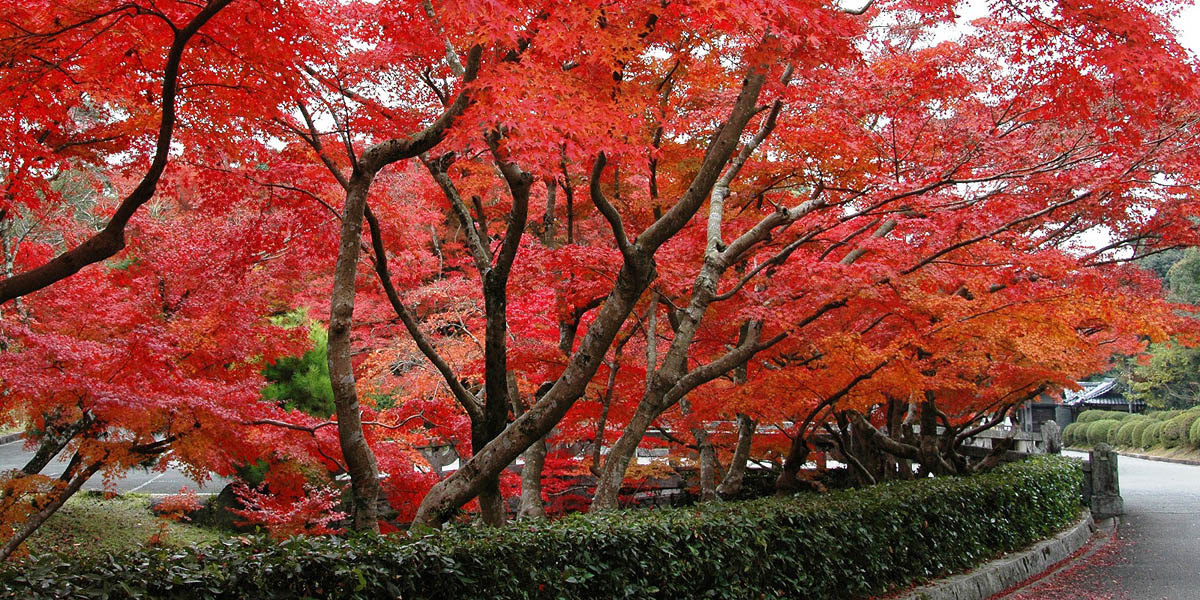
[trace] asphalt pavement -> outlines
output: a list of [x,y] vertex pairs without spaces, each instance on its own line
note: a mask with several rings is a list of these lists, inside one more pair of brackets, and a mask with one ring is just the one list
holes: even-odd
[[[118,493],[173,494],[178,493],[182,487],[194,490],[201,494],[217,493],[230,481],[222,478],[215,478],[203,483],[198,483],[176,467],[170,466],[165,472],[139,468],[129,470],[120,478],[116,479],[110,487],[105,487],[102,474],[94,475],[84,486],[84,490],[112,491]],[[22,468],[33,455],[33,451],[26,451],[21,440],[0,444],[0,471]],[[48,465],[43,474],[57,477],[66,466],[69,456],[61,455]]]
[[1006,597],[1013,599],[1068,600],[1098,599],[1119,600],[1200,600],[1200,467],[1121,456],[1118,460],[1120,490],[1127,513],[1120,518],[1116,539],[1106,548],[1063,572]]

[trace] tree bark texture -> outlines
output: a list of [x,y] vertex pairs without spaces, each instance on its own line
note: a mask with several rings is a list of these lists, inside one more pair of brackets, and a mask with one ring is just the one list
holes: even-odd
[[351,338],[357,266],[361,244],[362,223],[368,191],[375,173],[357,170],[350,178],[343,215],[338,258],[335,268],[331,297],[331,311],[328,339],[328,365],[338,421],[339,441],[351,483],[353,498],[351,509],[352,526],[355,530],[378,532],[377,502],[381,492],[377,463],[364,434],[352,363]]
[[730,460],[730,465],[716,491],[717,495],[722,499],[728,500],[737,496],[741,491],[745,476],[756,426],[756,422],[747,415],[739,413],[737,417],[738,429],[738,436],[734,452]]
[[[627,241],[622,248],[623,264],[613,288],[562,374],[545,396],[468,461],[454,474],[434,486],[423,500],[415,519],[416,525],[437,525],[449,518],[457,508],[478,494],[487,479],[497,475],[522,452],[552,429],[581,396],[616,338],[621,326],[655,276],[654,257],[659,247],[682,229],[703,205],[738,143],[742,132],[756,110],[755,104],[764,81],[762,74],[753,71],[745,80],[729,120],[712,142],[704,161],[678,203],[645,230],[631,243]],[[617,221],[609,218],[619,245],[624,236]]]

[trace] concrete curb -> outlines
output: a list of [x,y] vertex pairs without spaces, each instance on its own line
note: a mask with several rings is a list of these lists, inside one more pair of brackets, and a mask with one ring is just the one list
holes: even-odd
[[947,577],[898,597],[893,600],[984,600],[1020,584],[1065,560],[1086,544],[1091,538],[1096,527],[1090,512],[1085,510],[1082,518],[1068,529],[1052,538],[1038,543],[1031,548],[987,563],[968,573]]
[[14,433],[0,435],[0,445],[6,444],[11,442],[16,441],[21,439],[23,434],[20,432],[16,432]]
[[1085,562],[1115,539],[1117,534],[1119,517],[1113,517],[1096,522],[1096,530],[1091,539],[1079,550],[1068,558],[1051,567],[1044,572],[1031,578],[1012,588],[1005,591],[989,600],[1002,600],[1018,594],[1027,595],[1037,590],[1038,586],[1044,582],[1067,574],[1078,565]]
[[1200,460],[1191,459],[1173,458],[1134,453],[1122,451],[1118,451],[1118,455],[1138,459],[1187,465],[1196,466],[1200,466]]

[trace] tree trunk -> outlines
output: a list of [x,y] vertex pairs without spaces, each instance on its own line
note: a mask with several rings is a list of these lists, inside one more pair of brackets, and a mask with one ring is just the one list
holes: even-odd
[[719,467],[715,451],[710,436],[703,428],[696,428],[693,432],[699,451],[700,502],[709,502],[717,500],[717,475]]
[[542,438],[529,447],[523,454],[524,462],[521,474],[521,495],[517,519],[536,519],[545,517],[545,508],[542,496],[542,479],[547,451],[546,440]]
[[641,402],[631,420],[605,457],[595,494],[589,512],[618,509],[619,494],[628,466],[635,456],[637,448],[649,427],[658,414],[656,406],[646,402]]
[[738,413],[737,417],[738,427],[738,437],[735,449],[728,469],[722,481],[716,491],[718,496],[723,499],[728,500],[737,496],[741,490],[746,472],[753,437],[756,427],[755,421],[745,414]]
[[356,171],[350,180],[343,216],[339,250],[331,296],[331,309],[328,339],[328,365],[338,421],[339,440],[354,494],[351,509],[351,522],[354,530],[378,532],[377,501],[381,491],[376,460],[364,435],[353,369],[350,338],[355,298],[355,283],[361,240],[362,222],[366,204],[367,193],[374,176],[373,172]]
[[557,183],[553,178],[549,178],[545,182],[547,194],[543,227],[542,240],[542,244],[553,249],[556,245],[557,226],[555,213],[556,207],[556,197]]
[[[517,515],[517,519],[536,519],[545,517],[545,510],[542,495],[542,479],[547,451],[546,441],[544,436],[528,448],[522,455],[524,462],[521,473],[521,494]],[[508,378],[509,396],[514,415],[520,417],[525,411],[525,403],[521,400],[515,376],[510,371]],[[536,396],[540,397],[550,387],[544,384]]]
[[[485,331],[485,394],[482,421],[472,424],[472,454],[479,451],[506,427],[509,407],[506,344],[507,327],[506,318],[506,278],[498,282],[493,275],[494,270],[484,274],[484,289],[486,318]],[[508,519],[506,504],[500,490],[499,472],[485,481],[478,498],[483,522],[493,526],[502,526]]]
[[783,496],[797,492],[800,488],[800,481],[796,476],[800,474],[800,469],[804,468],[804,463],[808,462],[808,456],[812,449],[808,445],[808,440],[804,438],[804,432],[802,429],[792,441],[792,445],[788,450],[788,454],[783,460],[783,468],[779,472],[779,477],[775,477],[775,494]]
[[0,563],[6,561],[19,546],[26,539],[64,504],[66,500],[76,493],[86,481],[100,469],[103,461],[97,461],[72,477],[66,487],[46,505],[33,514],[29,518],[15,534],[0,547]]
[[22,469],[24,473],[31,475],[40,473],[67,445],[73,438],[86,429],[95,421],[89,412],[78,420],[63,426],[58,424],[55,419],[48,417],[44,419],[47,426],[38,449]]
[[[483,523],[493,526],[502,526],[507,520],[507,510],[499,485],[499,474],[486,480],[479,493],[478,498],[480,509],[480,517]],[[472,423],[472,453],[476,453],[484,447],[494,436],[487,431],[486,419]]]

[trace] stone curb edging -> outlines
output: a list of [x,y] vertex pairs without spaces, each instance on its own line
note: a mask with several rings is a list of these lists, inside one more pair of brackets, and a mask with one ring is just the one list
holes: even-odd
[[1138,459],[1187,465],[1196,466],[1200,466],[1200,460],[1177,458],[1171,458],[1121,451],[1117,451],[1119,455]]
[[[1121,456],[1138,459],[1196,466],[1200,466],[1200,460],[1195,459],[1177,458],[1164,457],[1138,453],[1122,450],[1114,450]],[[1087,454],[1091,448],[1068,447],[1067,450]]]
[[1095,522],[1096,530],[1091,539],[1079,550],[1066,559],[1052,566],[1042,573],[1034,576],[995,597],[988,600],[1001,600],[1015,594],[1027,594],[1036,589],[1042,583],[1048,580],[1053,580],[1068,573],[1078,565],[1087,561],[1116,538],[1118,528],[1119,516],[1100,520]]
[[9,443],[21,439],[23,434],[21,432],[9,433],[11,434],[0,435],[0,445]]
[[1072,555],[1090,540],[1096,527],[1090,511],[1085,510],[1082,518],[1067,530],[1026,550],[986,563],[968,573],[947,577],[897,597],[893,600],[985,600],[1042,573]]

